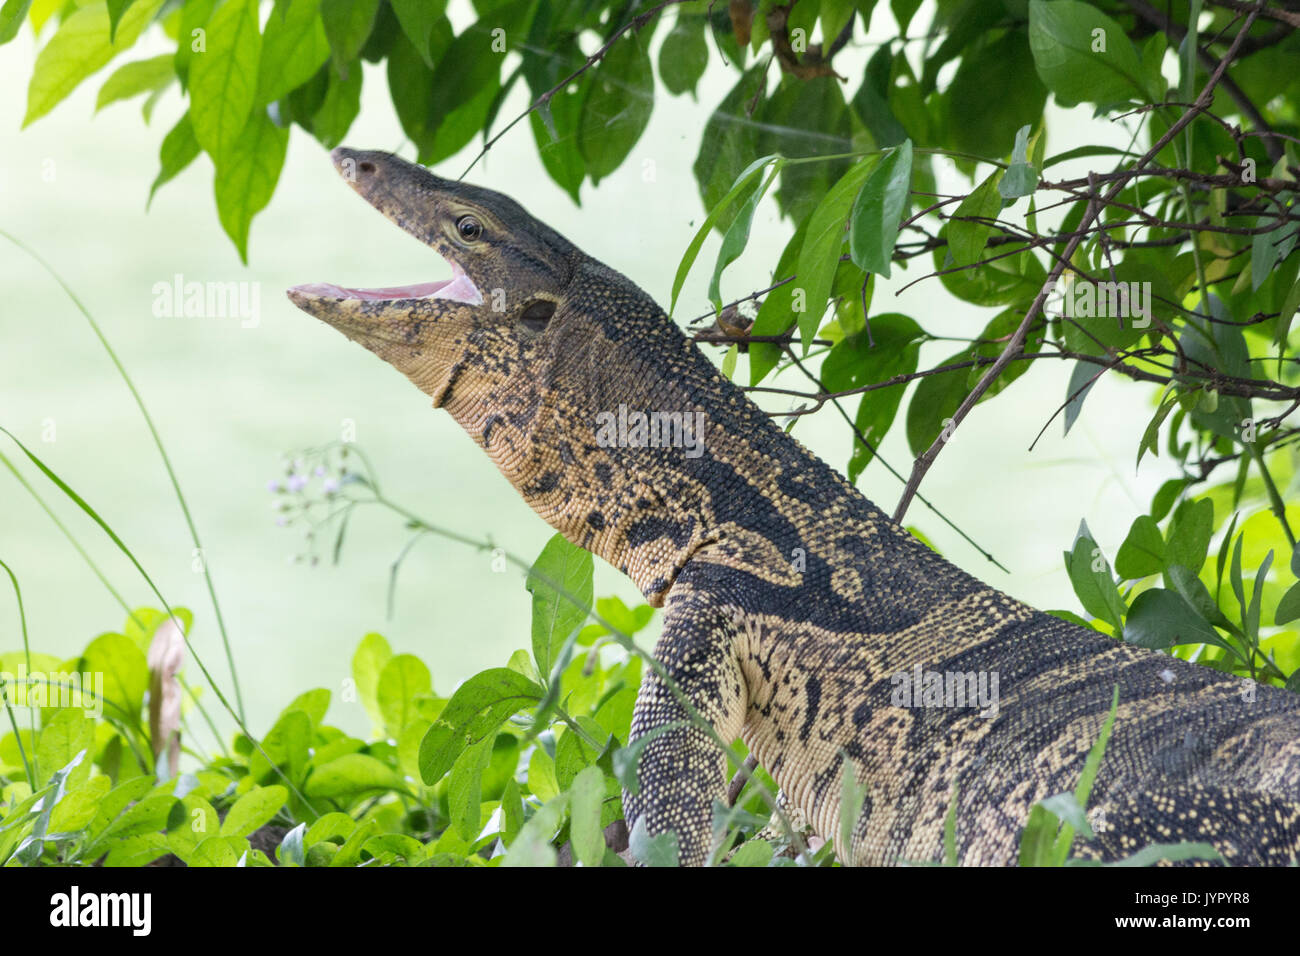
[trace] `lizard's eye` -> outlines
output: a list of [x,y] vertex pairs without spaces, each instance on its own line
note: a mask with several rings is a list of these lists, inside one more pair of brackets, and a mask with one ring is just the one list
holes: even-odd
[[457,231],[461,238],[467,241],[475,241],[480,238],[483,229],[482,225],[478,219],[471,215],[465,215],[458,219],[456,225]]

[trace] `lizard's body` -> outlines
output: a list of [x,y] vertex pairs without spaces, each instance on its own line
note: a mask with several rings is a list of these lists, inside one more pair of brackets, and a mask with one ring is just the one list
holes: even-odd
[[[954,567],[886,517],[842,477],[788,436],[717,370],[647,295],[626,278],[582,253],[499,194],[442,180],[386,154],[337,151],[335,160],[369,201],[466,271],[481,302],[457,284],[372,293],[321,285],[294,289],[295,302],[396,365],[464,426],[534,509],[569,539],[625,571],[666,617],[656,658],[722,740],[741,738],[819,835],[834,842],[841,859],[863,864],[938,859],[952,787],[958,787],[957,838],[963,863],[1014,863],[1020,830],[1036,800],[1073,789],[1119,687],[1119,712],[1089,807],[1098,837],[1082,850],[1115,859],[1154,841],[1209,840],[1232,862],[1290,862],[1300,846],[1300,697],[1131,646],[1031,609]],[[702,863],[709,852],[712,805],[727,791],[727,760],[707,732],[689,725],[681,701],[652,673],[638,696],[632,738],[664,729],[642,752],[640,793],[624,795],[629,826],[642,816],[649,834],[676,830],[684,863]],[[704,415],[702,449],[607,441],[609,417],[638,411]],[[970,674],[997,692],[994,706],[912,706],[899,698],[900,676],[918,673]],[[863,812],[846,846],[839,827],[844,754],[868,788]]]

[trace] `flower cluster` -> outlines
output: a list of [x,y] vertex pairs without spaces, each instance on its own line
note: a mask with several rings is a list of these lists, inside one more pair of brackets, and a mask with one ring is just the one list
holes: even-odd
[[350,468],[348,445],[342,442],[316,448],[306,449],[286,457],[282,464],[282,476],[268,480],[267,489],[273,496],[272,507],[276,514],[276,524],[282,527],[296,525],[304,528],[307,545],[306,553],[295,555],[290,560],[295,563],[306,561],[313,565],[318,563],[317,543],[323,531],[333,524],[340,524],[357,500],[344,493],[349,484],[364,483],[364,478],[354,469]]

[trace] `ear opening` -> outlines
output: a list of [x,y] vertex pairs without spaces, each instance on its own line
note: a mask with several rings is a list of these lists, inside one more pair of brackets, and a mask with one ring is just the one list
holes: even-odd
[[548,300],[539,300],[530,304],[521,315],[520,320],[527,328],[534,332],[542,332],[556,310],[556,304]]

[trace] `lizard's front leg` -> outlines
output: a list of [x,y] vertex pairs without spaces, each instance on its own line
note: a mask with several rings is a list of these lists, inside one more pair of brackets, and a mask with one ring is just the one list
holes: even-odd
[[725,800],[730,776],[727,757],[719,741],[729,744],[740,735],[748,699],[733,641],[735,626],[722,611],[679,605],[668,609],[663,634],[654,652],[665,673],[664,678],[650,669],[642,684],[634,711],[631,740],[652,736],[641,754],[638,766],[639,793],[624,792],[625,816],[631,831],[642,817],[649,837],[675,832],[681,865],[696,866],[706,864],[712,847],[712,808],[715,800]]

